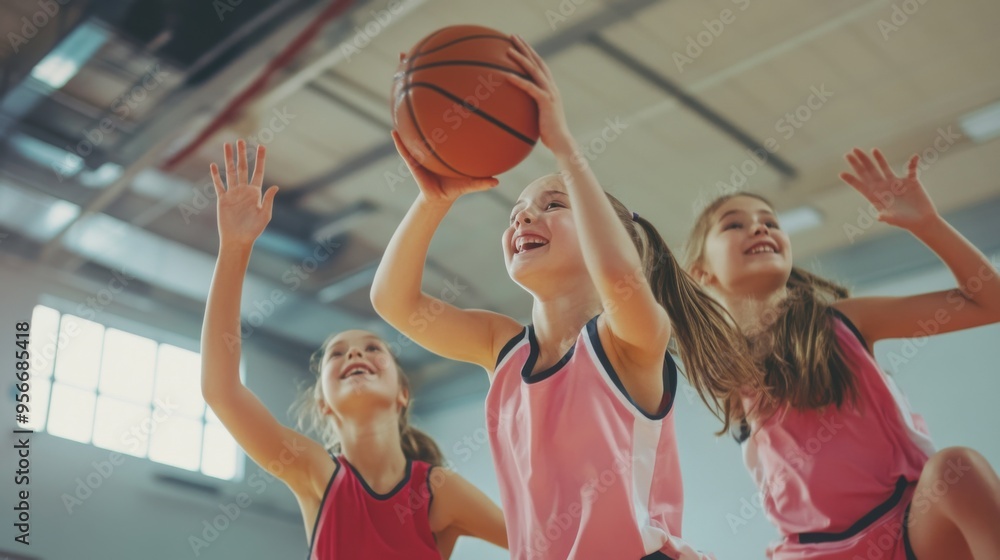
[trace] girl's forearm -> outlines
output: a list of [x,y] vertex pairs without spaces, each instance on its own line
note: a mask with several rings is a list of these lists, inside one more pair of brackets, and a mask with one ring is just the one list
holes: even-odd
[[566,185],[571,203],[574,207],[573,214],[586,264],[595,282],[600,283],[609,281],[613,284],[641,267],[638,254],[624,227],[620,227],[620,220],[584,156],[572,138],[568,138],[556,154],[558,166],[567,178]]
[[435,232],[451,206],[451,202],[431,202],[421,194],[416,199],[390,240],[376,272],[371,291],[371,299],[376,311],[388,321],[392,322],[392,317],[409,316],[416,308],[422,293],[423,272],[430,244]]
[[240,305],[243,285],[249,262],[252,246],[229,246],[223,245],[220,249],[208,297],[201,339],[202,377],[202,393],[207,402],[216,395],[223,395],[235,384],[240,384],[239,367],[241,348],[240,321]]
[[979,307],[995,311],[1000,321],[1000,276],[995,265],[980,251],[951,225],[940,216],[936,216],[911,232],[941,258],[951,271],[957,280],[958,288],[966,299]]

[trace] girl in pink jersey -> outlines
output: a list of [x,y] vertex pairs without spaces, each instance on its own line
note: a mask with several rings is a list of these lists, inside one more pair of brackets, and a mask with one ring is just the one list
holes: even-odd
[[[510,56],[526,70],[532,81],[509,75],[509,81],[531,94],[539,106],[541,140],[555,155],[561,172],[530,183],[515,204],[501,244],[509,276],[533,296],[532,324],[526,327],[508,316],[482,310],[464,310],[421,292],[423,266],[434,231],[460,194],[495,187],[496,179],[448,179],[431,175],[393,136],[421,191],[391,240],[373,282],[372,301],[377,311],[391,324],[425,348],[445,357],[476,364],[487,370],[491,384],[487,400],[487,427],[500,487],[513,560],[695,559],[703,556],[681,541],[682,490],[671,410],[677,382],[677,369],[667,350],[668,340],[677,337],[687,370],[700,369],[718,391],[739,398],[736,390],[752,378],[750,361],[732,350],[743,341],[725,319],[725,312],[685,276],[652,225],[603,192],[567,129],[559,93],[543,60],[517,36]],[[414,321],[429,312],[432,320]]]
[[879,220],[908,230],[938,254],[955,275],[959,286],[954,290],[903,297],[849,298],[845,289],[793,266],[789,237],[781,230],[770,203],[757,195],[739,194],[724,196],[705,208],[695,225],[686,254],[689,271],[724,305],[748,335],[761,372],[760,390],[745,389],[742,407],[725,419],[738,425],[746,463],[760,489],[765,511],[784,538],[767,552],[774,559],[854,560],[859,559],[1000,559],[1000,480],[982,456],[967,448],[950,448],[935,452],[922,419],[911,412],[905,398],[872,358],[871,345],[878,340],[949,332],[1000,321],[1000,280],[988,259],[941,218],[917,178],[917,156],[910,160],[908,176],[898,179],[877,149],[873,160],[859,149],[846,156],[855,173],[840,176],[879,209]]
[[367,331],[351,330],[331,335],[310,362],[317,379],[300,399],[300,411],[309,427],[322,436],[322,444],[280,424],[240,380],[240,298],[252,246],[269,221],[277,187],[271,187],[261,196],[265,157],[264,148],[259,146],[253,176],[249,178],[245,144],[240,140],[235,163],[231,145],[225,145],[227,190],[214,163],[210,166],[218,200],[220,252],[209,295],[202,336],[202,390],[205,401],[245,451],[260,466],[285,483],[298,499],[310,547],[309,560],[397,560],[449,558],[457,537],[466,533],[505,547],[506,539],[502,513],[484,494],[456,474],[443,470],[440,452],[431,438],[408,425],[409,390],[406,377],[382,340]]

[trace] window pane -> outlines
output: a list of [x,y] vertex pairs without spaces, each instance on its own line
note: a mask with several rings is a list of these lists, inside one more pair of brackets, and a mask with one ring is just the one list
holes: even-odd
[[57,332],[59,321],[59,313],[53,309],[40,305],[36,305],[32,313],[31,328],[31,342],[30,346],[31,360],[30,370],[33,379],[38,380],[50,377],[52,373],[57,344]]
[[201,418],[206,406],[201,393],[201,361],[200,354],[162,343],[158,355],[155,395],[154,399],[160,406],[173,411],[173,414]]
[[157,344],[152,340],[115,329],[108,329],[104,341],[104,352],[101,362],[100,393],[112,396],[138,404],[148,404],[152,393],[153,378]]
[[48,423],[48,431],[53,435],[85,443],[90,442],[93,423],[95,402],[95,394],[91,391],[78,389],[56,382],[52,390],[51,411]]
[[140,405],[123,401],[102,395],[98,398],[95,422],[93,444],[107,449],[117,451],[140,457],[145,457],[148,447],[149,436],[152,429],[151,411],[148,404]]
[[44,428],[46,415],[48,409],[51,384],[48,380],[36,380],[32,379],[29,389],[29,422],[23,427],[36,431],[40,431]]
[[202,472],[208,475],[227,480],[235,478],[238,472],[238,462],[241,458],[236,442],[225,428],[220,424],[207,424],[205,431],[205,440],[203,449]]
[[195,420],[176,416],[169,416],[162,422],[157,422],[154,426],[150,445],[149,456],[152,460],[190,470],[198,470],[200,456],[203,423],[199,420]]
[[55,367],[55,373],[56,379],[82,388],[95,388],[97,383],[101,353],[104,327],[96,323],[70,315],[64,315],[60,324],[59,334],[60,338]]

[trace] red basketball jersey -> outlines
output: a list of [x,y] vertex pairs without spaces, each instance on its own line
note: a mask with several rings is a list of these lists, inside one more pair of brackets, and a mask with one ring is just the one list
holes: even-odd
[[379,494],[373,491],[352,465],[342,455],[334,458],[337,466],[324,494],[314,528],[308,560],[440,560],[441,557],[429,525],[429,509],[434,496],[429,483],[430,464],[420,461],[407,461],[406,476],[388,494]]

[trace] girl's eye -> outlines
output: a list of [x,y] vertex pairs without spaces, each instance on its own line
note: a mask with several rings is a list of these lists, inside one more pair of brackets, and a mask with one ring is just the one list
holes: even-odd
[[380,351],[381,349],[380,347],[374,344],[370,344],[366,349],[368,351]]
[[732,222],[723,226],[723,230],[735,229],[736,228],[740,228],[743,226],[738,222]]
[[560,202],[551,202],[546,205],[546,211],[554,206],[556,207],[565,208],[565,205]]
[[331,352],[330,356],[333,357],[338,357],[344,354],[340,351],[338,350],[334,350],[336,351]]
[[779,225],[775,222],[767,222],[766,225],[770,228],[776,229],[780,229]]

